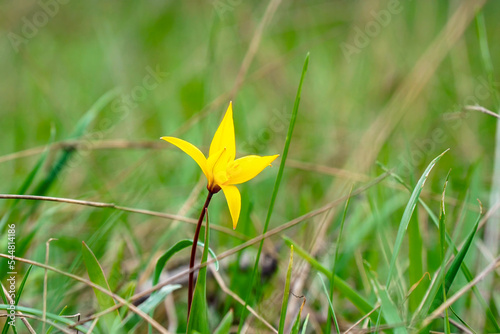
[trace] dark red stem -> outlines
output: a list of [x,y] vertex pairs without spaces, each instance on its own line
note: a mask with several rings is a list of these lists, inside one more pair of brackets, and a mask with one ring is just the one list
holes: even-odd
[[190,314],[193,296],[194,288],[194,271],[190,271],[194,266],[195,259],[196,255],[197,245],[202,224],[205,214],[207,208],[209,204],[214,193],[209,191],[207,198],[203,207],[201,211],[200,216],[198,220],[192,246],[191,253],[189,268],[190,269],[188,285],[188,320]]

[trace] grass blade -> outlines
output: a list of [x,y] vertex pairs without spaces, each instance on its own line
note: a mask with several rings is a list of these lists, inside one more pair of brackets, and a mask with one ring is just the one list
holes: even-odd
[[[440,208],[439,225],[440,246],[441,262],[441,272],[444,272],[445,268],[446,260],[446,243],[445,239],[446,231],[445,220],[446,222],[445,199],[445,193],[448,182],[449,177],[451,169],[446,178],[443,189]],[[444,321],[444,330],[446,334],[450,334],[450,325],[449,321],[448,308],[445,310]],[[443,300],[446,301],[445,281],[443,278],[442,283]]]
[[290,257],[287,272],[284,292],[280,316],[280,321],[278,331],[279,334],[283,334],[284,333],[284,329],[285,323],[288,304],[288,302],[290,291],[290,283],[293,261],[293,245],[291,245],[290,248]]
[[307,314],[306,318],[303,325],[301,334],[306,334],[306,331],[309,318],[309,314]]
[[300,329],[300,324],[302,311],[304,306],[305,306],[306,301],[305,297],[302,298],[304,299],[303,301],[300,308],[291,330],[290,334],[298,334]]
[[332,301],[329,295],[324,281],[320,274],[318,272],[318,277],[320,278],[323,288],[329,304],[329,309],[331,314],[332,314],[334,325],[336,329],[337,334],[341,333],[340,332],[340,329],[338,323],[333,306]]
[[446,150],[434,159],[428,166],[419,180],[413,191],[409,201],[406,207],[401,220],[398,231],[390,264],[386,285],[386,287],[389,287],[391,282],[392,277],[395,267],[397,258],[403,241],[404,235],[406,231],[411,217],[418,201],[420,194],[427,179],[432,169],[435,165],[440,159],[448,150]]
[[464,260],[471,245],[477,230],[482,213],[482,205],[479,201],[481,208],[480,213],[473,228],[469,234],[464,244],[458,253],[455,257],[451,265],[446,274],[444,284],[444,292],[441,287],[436,296],[429,312],[431,312],[443,303],[443,295],[446,295],[450,288]]
[[[153,286],[159,284],[159,279],[164,268],[169,259],[175,254],[185,248],[189,247],[193,244],[193,240],[189,239],[184,239],[179,241],[165,252],[158,260],[156,265],[152,283]],[[216,270],[220,269],[219,268],[219,263],[215,254],[209,247],[208,250],[212,257],[216,260],[215,263]],[[198,242],[197,245],[203,248],[205,247],[203,242]]]
[[[30,273],[32,269],[33,265],[30,265],[24,276],[22,281],[17,291],[15,299],[15,305],[17,306],[24,288],[25,284]],[[3,326],[2,334],[6,334],[7,333],[10,326],[9,321],[5,321],[4,328]],[[4,302],[6,302],[6,298],[3,290],[0,286],[0,291],[2,292],[2,296],[4,300]]]
[[[303,82],[307,71],[309,59],[309,52],[305,59],[299,84],[290,121],[286,139],[277,176],[273,190],[267,215],[262,234],[267,232],[277,196],[281,182],[286,161],[297,117],[300,101]],[[254,281],[263,247],[264,239],[262,239],[259,246],[250,282],[250,287],[245,298],[245,304],[242,310],[239,323],[238,334],[241,331],[243,324],[249,297],[253,287]]]

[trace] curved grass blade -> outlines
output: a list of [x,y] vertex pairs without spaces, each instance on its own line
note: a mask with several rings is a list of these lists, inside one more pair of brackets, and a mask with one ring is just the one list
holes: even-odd
[[291,245],[290,248],[290,257],[287,272],[285,284],[285,286],[281,309],[279,326],[278,331],[279,334],[283,334],[284,333],[284,329],[289,298],[290,290],[290,283],[293,261],[293,245]]
[[[152,282],[153,286],[157,285],[159,283],[159,279],[164,268],[169,259],[175,254],[183,249],[192,246],[193,240],[188,239],[184,239],[179,241],[165,252],[158,260],[156,265],[154,274]],[[215,254],[209,247],[208,251],[215,260],[215,265],[217,272],[219,268],[219,263]],[[197,245],[203,248],[205,247],[203,242],[198,242]]]
[[[262,234],[267,232],[277,196],[281,182],[286,161],[295,125],[297,117],[300,101],[303,82],[307,71],[309,59],[309,53],[307,53],[303,66],[302,72],[296,96],[285,143],[277,176],[275,182],[271,199]],[[253,289],[254,282],[259,262],[263,247],[264,239],[262,239],[259,246],[250,281],[250,285],[245,300],[245,304],[242,310],[240,317],[238,331],[237,333],[240,333],[244,322],[243,320],[245,316],[248,303],[249,297]]]
[[389,268],[386,285],[387,289],[390,285],[393,273],[395,268],[396,262],[403,240],[406,231],[410,220],[419,198],[420,194],[427,179],[431,171],[435,165],[448,150],[446,150],[434,159],[428,166],[419,180],[413,191],[409,201],[406,207],[401,220],[398,231]]
[[[192,304],[187,326],[187,334],[190,334],[196,331],[203,333],[210,333],[210,328],[208,318],[208,309],[206,293],[206,283],[207,267],[203,266],[199,271],[193,296]],[[209,224],[208,209],[206,212],[205,243],[202,258],[202,263],[207,262],[209,250],[209,239],[210,233]]]

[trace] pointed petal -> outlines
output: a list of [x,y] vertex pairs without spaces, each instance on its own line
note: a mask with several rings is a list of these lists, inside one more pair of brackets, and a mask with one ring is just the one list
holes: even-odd
[[234,161],[228,166],[228,170],[227,172],[229,180],[228,180],[227,184],[238,184],[243,183],[253,178],[259,174],[266,167],[270,166],[271,162],[275,160],[279,155],[267,156],[262,156],[251,155],[238,159]]
[[166,141],[176,146],[190,156],[200,167],[209,181],[211,176],[207,167],[207,160],[202,152],[196,147],[190,143],[181,139],[173,137],[161,137],[161,139]]
[[209,152],[209,156],[216,153],[222,149],[226,148],[229,155],[229,160],[234,160],[235,156],[235,138],[233,116],[232,105],[231,101],[224,117],[215,134],[212,141]]
[[233,223],[233,229],[235,229],[237,225],[240,213],[241,207],[241,196],[239,191],[236,186],[228,185],[222,185],[221,187],[223,191],[226,198]]

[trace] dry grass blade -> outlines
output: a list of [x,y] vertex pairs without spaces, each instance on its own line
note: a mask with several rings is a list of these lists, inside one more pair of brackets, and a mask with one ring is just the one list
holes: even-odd
[[497,118],[500,119],[500,115],[489,110],[481,106],[465,106],[464,109],[472,111],[478,111],[483,113]]
[[[108,203],[88,201],[46,196],[24,195],[4,194],[0,194],[0,199],[15,199],[34,200],[58,202],[101,208],[111,208],[123,211],[142,214],[164,218],[176,221],[180,221],[192,224],[196,224],[197,220],[182,216],[141,209],[130,208],[130,207],[119,206],[113,203]],[[211,229],[219,231],[242,240],[246,240],[249,239],[236,232],[231,229],[215,225],[212,224]]]
[[367,318],[374,312],[381,307],[378,305],[374,308],[368,313],[361,318],[344,332],[344,334],[346,334],[348,333],[358,326],[361,322]]

